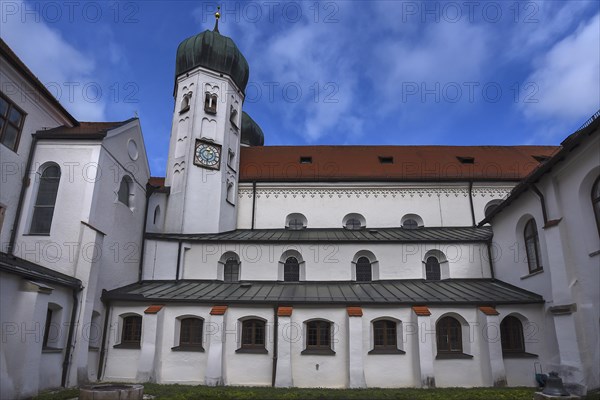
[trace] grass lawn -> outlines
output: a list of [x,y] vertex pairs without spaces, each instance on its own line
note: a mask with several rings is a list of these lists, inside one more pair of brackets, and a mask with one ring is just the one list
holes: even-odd
[[[433,389],[356,389],[352,390],[338,389],[301,389],[297,388],[285,389],[277,389],[269,387],[219,387],[172,385],[144,384],[144,393],[156,396],[156,399],[188,400],[207,399],[266,399],[388,399],[411,400],[509,400],[531,400],[535,390],[531,388],[475,388],[471,389],[459,388]],[[34,399],[36,400],[67,400],[78,396],[78,389],[68,389],[59,391],[44,393]],[[600,392],[586,396],[585,400],[600,400]]]

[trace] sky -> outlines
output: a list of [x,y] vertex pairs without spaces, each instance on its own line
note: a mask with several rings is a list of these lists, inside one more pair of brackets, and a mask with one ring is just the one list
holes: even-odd
[[118,121],[139,116],[153,176],[164,176],[174,103],[173,96],[176,48],[183,39],[214,27],[214,14],[217,4],[221,5],[220,33],[233,39],[250,64],[250,78],[243,107],[263,129],[266,145],[373,144],[400,145],[430,144],[449,145],[483,145],[558,144],[600,108],[600,2],[596,1],[307,1],[303,2],[263,1],[212,2],[194,1],[0,1],[0,35],[74,117],[81,121]]

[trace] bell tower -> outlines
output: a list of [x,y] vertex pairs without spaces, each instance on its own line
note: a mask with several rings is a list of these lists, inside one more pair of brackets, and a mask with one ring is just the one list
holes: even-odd
[[165,183],[170,189],[164,231],[172,233],[215,233],[234,230],[237,224],[237,190],[239,175],[239,161],[244,93],[249,78],[249,67],[245,58],[231,39],[220,34],[218,24],[220,15],[217,11],[215,27],[212,31],[208,30],[186,39],[179,45],[177,51],[174,96],[175,102]]

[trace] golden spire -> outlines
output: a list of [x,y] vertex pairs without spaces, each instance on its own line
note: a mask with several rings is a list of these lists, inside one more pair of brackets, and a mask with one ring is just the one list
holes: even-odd
[[214,15],[216,20],[215,22],[215,26],[213,30],[213,31],[218,32],[219,32],[218,25],[219,20],[221,15],[220,12],[220,5],[219,7],[218,5],[217,10]]

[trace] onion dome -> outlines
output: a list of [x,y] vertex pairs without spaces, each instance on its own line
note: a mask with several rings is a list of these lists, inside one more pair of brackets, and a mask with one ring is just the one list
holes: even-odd
[[219,13],[216,13],[217,22],[213,31],[207,30],[196,35],[186,39],[179,44],[176,57],[176,77],[189,71],[197,67],[201,67],[227,75],[231,78],[242,92],[244,92],[249,79],[249,66],[245,58],[231,38],[221,35],[218,29],[218,23]]
[[262,130],[258,124],[245,112],[242,112],[241,133],[241,143],[251,146],[264,146],[264,135]]

